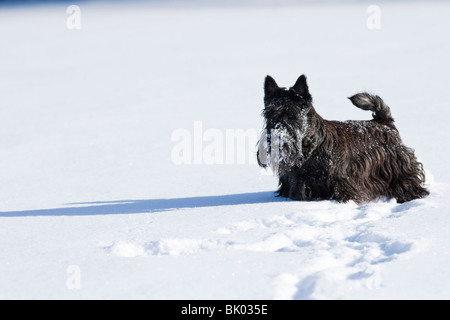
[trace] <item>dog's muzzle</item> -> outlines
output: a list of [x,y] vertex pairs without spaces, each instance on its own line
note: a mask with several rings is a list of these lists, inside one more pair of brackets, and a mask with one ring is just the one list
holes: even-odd
[[258,151],[258,162],[262,167],[270,166],[274,172],[280,172],[280,169],[285,167],[292,166],[294,160],[302,157],[302,137],[296,133],[292,134],[285,126],[277,125],[270,129],[263,130],[260,140]]

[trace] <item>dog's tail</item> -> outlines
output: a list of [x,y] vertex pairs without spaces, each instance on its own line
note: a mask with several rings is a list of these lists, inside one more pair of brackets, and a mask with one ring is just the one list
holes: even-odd
[[359,93],[349,98],[354,105],[359,108],[364,110],[368,110],[373,112],[373,117],[375,121],[378,121],[387,124],[395,122],[391,114],[390,109],[379,96],[370,94],[365,92],[362,93]]

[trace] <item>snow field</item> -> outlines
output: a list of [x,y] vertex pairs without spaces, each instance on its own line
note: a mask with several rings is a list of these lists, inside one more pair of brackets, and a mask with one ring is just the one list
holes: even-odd
[[[434,299],[450,298],[450,238],[450,191],[448,109],[448,84],[450,44],[447,39],[449,3],[424,1],[381,3],[381,30],[367,29],[368,3],[263,5],[230,5],[188,6],[181,4],[81,2],[81,30],[68,30],[66,6],[0,7],[0,62],[0,223],[0,298],[55,299]],[[178,129],[189,131],[193,140],[196,122],[225,136],[226,130],[250,129],[257,133],[261,127],[262,83],[268,73],[282,86],[290,86],[301,73],[306,74],[317,112],[327,119],[346,120],[369,119],[371,114],[354,108],[345,97],[364,90],[380,95],[389,105],[405,144],[413,148],[436,180],[430,180],[431,197],[402,204],[386,200],[360,206],[329,201],[297,202],[273,197],[278,180],[253,164],[176,164],[170,156],[176,143],[170,138]]]
[[[359,207],[355,204],[340,204],[328,201],[303,203],[301,212],[288,210],[283,214],[268,215],[267,217],[240,221],[209,231],[204,237],[186,238],[163,238],[151,241],[125,241],[119,240],[100,247],[106,254],[129,258],[140,257],[193,255],[200,260],[207,261],[209,255],[220,254],[225,251],[236,252],[240,255],[246,252],[266,252],[274,254],[274,259],[284,255],[296,258],[296,264],[303,266],[299,271],[282,273],[274,278],[274,299],[329,299],[330,289],[334,290],[335,298],[343,298],[348,291],[356,291],[361,288],[370,289],[379,289],[382,285],[381,266],[396,259],[405,259],[411,254],[426,249],[427,241],[423,239],[414,239],[391,233],[378,227],[380,220],[384,223],[432,206],[429,201],[417,200],[400,206],[393,201],[373,203]],[[235,240],[249,237],[251,241]],[[285,202],[280,202],[276,204],[282,207]],[[288,206],[293,204],[287,201]]]

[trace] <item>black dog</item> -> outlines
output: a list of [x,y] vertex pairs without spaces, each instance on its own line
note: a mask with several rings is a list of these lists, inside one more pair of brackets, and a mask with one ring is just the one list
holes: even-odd
[[414,155],[414,150],[403,145],[389,108],[380,97],[364,93],[357,94],[349,98],[353,104],[360,109],[373,111],[373,121],[329,121],[324,119],[315,111],[306,81],[306,77],[302,74],[291,89],[280,88],[272,77],[266,76],[264,88],[265,92],[263,115],[265,119],[265,126],[259,143],[257,156],[258,164],[263,167],[270,166],[279,178],[278,195],[297,200],[333,199],[343,203],[352,200],[358,203],[366,202],[383,197],[394,198],[400,203],[430,195],[424,187],[425,177],[422,165]]

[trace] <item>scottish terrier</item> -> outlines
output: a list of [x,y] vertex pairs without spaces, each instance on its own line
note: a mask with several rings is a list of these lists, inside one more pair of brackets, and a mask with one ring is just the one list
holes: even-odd
[[296,200],[336,200],[340,202],[354,201],[359,204],[382,198],[394,198],[401,203],[429,195],[428,190],[424,187],[425,175],[422,165],[414,155],[414,150],[403,145],[389,108],[379,96],[363,93],[359,93],[349,98],[354,105],[360,109],[372,111],[373,119],[366,121],[331,121],[323,119],[314,109],[306,78],[303,74],[290,89],[286,89],[278,86],[272,77],[266,76],[264,87],[264,105],[263,116],[265,120],[265,126],[258,144],[257,160],[259,165],[264,167],[270,166],[279,179],[278,195]]

